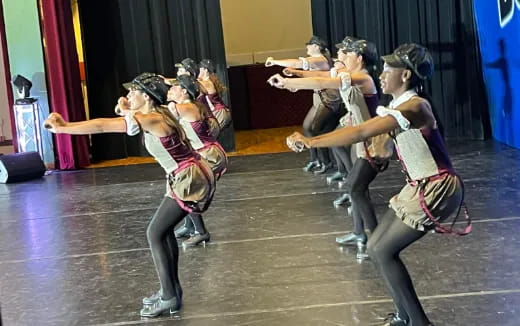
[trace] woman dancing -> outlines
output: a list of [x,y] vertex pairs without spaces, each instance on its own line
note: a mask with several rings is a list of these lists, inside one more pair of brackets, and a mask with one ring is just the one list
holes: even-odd
[[179,252],[173,229],[188,213],[195,212],[202,213],[208,208],[213,196],[215,185],[215,179],[210,167],[191,147],[181,126],[168,110],[162,106],[167,100],[167,93],[170,87],[162,78],[154,74],[145,73],[138,76],[131,82],[124,85],[129,91],[126,99],[120,99],[116,108],[125,117],[96,119],[79,122],[67,122],[57,113],[50,114],[43,126],[54,133],[79,134],[114,133],[126,133],[133,136],[142,133],[146,148],[156,159],[166,172],[167,182],[166,194],[147,227],[147,236],[153,259],[160,283],[160,290],[151,296],[143,299],[143,307],[139,314],[144,317],[155,317],[167,312],[172,313],[182,308],[182,291],[178,274],[178,264]]
[[[348,111],[345,119],[350,120],[349,125],[358,125],[374,116],[379,100],[376,83],[371,75],[374,71],[374,66],[377,60],[377,52],[374,44],[365,40],[357,40],[348,44],[338,44],[338,59],[344,63],[345,69],[339,72],[336,77],[293,78],[279,81],[296,89],[335,88],[339,90]],[[362,259],[367,258],[366,253],[367,234],[365,228],[372,232],[377,227],[377,221],[374,209],[369,194],[369,185],[384,167],[390,154],[372,151],[372,138],[355,146],[357,158],[346,180],[347,190],[351,200],[351,208],[354,225],[353,232],[336,238],[336,242],[343,245],[358,245],[357,258]],[[280,79],[280,75],[274,75],[271,80]]]
[[[170,111],[179,122],[192,146],[208,163],[212,169],[217,180],[224,174],[227,168],[227,157],[224,150],[211,133],[207,117],[207,111],[202,107],[203,105],[195,100],[199,95],[199,91],[196,80],[192,76],[186,75],[179,75],[176,79],[170,81],[171,87],[168,93],[168,101],[174,101],[169,103],[168,107]],[[190,237],[182,243],[184,247],[194,246],[210,240],[210,234],[206,229],[201,214],[196,212],[192,212],[185,219],[184,224],[175,231],[176,238]]]
[[222,99],[224,92],[228,89],[222,83],[218,77],[213,63],[208,59],[202,59],[199,64],[199,69],[198,80],[201,93],[206,96],[206,101],[213,114],[219,123],[221,131],[230,125],[232,119],[230,111],[224,103]]
[[[300,151],[304,148],[335,146],[358,143],[375,136],[389,133],[393,137],[401,164],[406,175],[407,183],[398,194],[390,199],[390,208],[368,242],[368,252],[382,276],[397,309],[397,313],[390,316],[385,325],[404,326],[432,326],[419,301],[409,274],[399,256],[400,252],[419,239],[432,229],[442,233],[450,233],[465,235],[471,231],[471,222],[466,213],[467,224],[465,230],[454,230],[439,224],[461,208],[463,197],[463,185],[461,179],[456,174],[452,165],[431,106],[424,91],[424,81],[430,78],[433,72],[433,60],[427,49],[417,44],[402,44],[391,54],[383,57],[384,69],[380,76],[381,86],[383,93],[392,95],[393,99],[388,108],[378,107],[377,112],[378,116],[357,126],[337,130],[327,134],[311,138],[295,133],[288,138],[288,144],[294,150]],[[281,80],[273,84],[278,87],[298,88],[297,85]]]
[[[306,43],[307,53],[308,57],[301,57],[297,59],[276,60],[271,57],[267,58],[265,65],[268,67],[276,65],[288,68],[294,68],[309,71],[329,71],[333,66],[332,58],[325,42],[318,37],[314,36]],[[333,130],[336,125],[339,118],[336,113],[323,104],[318,90],[315,90],[313,97],[313,105],[308,112],[304,120],[303,125],[304,133],[308,136],[315,136]],[[307,172],[313,172],[316,174],[324,174],[332,165],[329,155],[328,149],[323,148],[319,149],[310,149],[310,160],[303,169]]]

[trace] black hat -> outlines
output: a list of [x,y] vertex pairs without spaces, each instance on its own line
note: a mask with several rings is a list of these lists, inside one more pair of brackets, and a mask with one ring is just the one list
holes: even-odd
[[207,59],[202,59],[199,64],[200,67],[205,68],[211,73],[215,73],[216,71],[214,66],[211,60]]
[[194,76],[194,77],[198,76],[198,68],[197,64],[193,59],[189,58],[185,58],[185,59],[180,62],[182,63],[179,63],[175,64],[175,67],[179,68],[183,68],[190,73],[190,75]]
[[347,36],[341,41],[343,42],[338,43],[334,46],[337,46],[335,47],[341,50],[347,50],[350,45],[354,42],[358,40],[357,38],[351,36]]
[[185,89],[192,98],[192,99],[196,99],[199,95],[200,91],[199,90],[198,84],[195,78],[195,77],[187,75],[181,75],[174,79],[169,80],[169,83],[173,86],[178,85],[182,88]]
[[327,43],[323,40],[320,38],[316,36],[312,36],[311,39],[305,44],[308,45],[315,44],[319,46],[321,50],[327,48]]
[[369,66],[377,64],[378,58],[377,49],[374,43],[364,40],[356,40],[347,47],[346,51],[350,52],[354,52],[362,56],[365,66]]
[[150,73],[146,72],[141,74],[136,77],[130,82],[123,84],[123,87],[128,90],[139,90],[145,93],[155,100],[160,104],[165,104],[167,100],[167,94],[170,86],[166,84],[164,78],[154,73]]
[[421,79],[429,79],[433,73],[434,68],[433,59],[426,47],[413,43],[401,44],[393,53],[382,57],[383,60],[389,65],[393,67],[410,69],[412,71]]

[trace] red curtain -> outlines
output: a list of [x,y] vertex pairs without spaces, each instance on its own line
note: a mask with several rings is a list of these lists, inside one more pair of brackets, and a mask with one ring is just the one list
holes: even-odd
[[[83,103],[78,60],[75,41],[71,5],[71,1],[55,0],[41,0],[40,4],[42,32],[45,44],[45,57],[48,93],[51,111],[59,113],[68,121],[80,121],[86,119],[85,109]],[[55,135],[55,152],[58,158],[57,165],[58,169],[76,169],[89,165],[88,136]]]
[[[0,1],[0,45],[2,49],[3,57],[4,69],[6,77],[5,83],[6,83],[8,105],[9,105],[10,118],[11,128],[13,135],[13,145],[16,152],[18,147],[17,145],[15,118],[14,116],[13,105],[13,96],[12,89],[10,81],[10,70],[8,53],[6,36],[4,18],[3,9],[1,0]],[[0,81],[1,82],[5,81]]]

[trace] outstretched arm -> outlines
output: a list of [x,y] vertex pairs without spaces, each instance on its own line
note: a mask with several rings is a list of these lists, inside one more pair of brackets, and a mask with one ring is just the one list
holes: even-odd
[[266,59],[265,66],[268,67],[276,65],[288,68],[304,69],[307,70],[310,68],[321,70],[326,70],[330,69],[327,59],[324,57],[318,56],[320,57],[310,57],[295,59],[290,59],[276,60],[272,57],[269,57]]
[[400,127],[408,129],[411,125],[415,128],[421,128],[425,126],[431,126],[435,121],[429,103],[422,99],[416,99],[405,103],[398,107],[396,116],[402,115],[401,123],[408,122],[407,126],[400,125],[400,123],[394,115],[378,116],[364,122],[356,126],[337,129],[335,131],[310,138],[305,137],[297,132],[287,138],[287,143],[292,150],[298,151],[302,151],[304,147],[308,148],[317,147],[332,147],[345,146],[364,141],[375,136],[388,133]]
[[291,68],[284,68],[283,73],[287,76],[293,76],[306,78],[311,77],[326,77],[324,78],[330,77],[330,71],[317,70],[315,71],[308,71]]
[[283,89],[320,89],[335,88],[337,89],[341,87],[341,79],[337,77],[336,78],[324,77],[295,78],[283,78],[281,75],[277,74],[272,76],[268,79],[268,83],[275,87]]
[[94,134],[103,133],[125,133],[127,129],[126,123],[124,117],[110,118],[102,118],[76,122],[66,122],[59,113],[51,113],[48,118],[44,122],[44,127],[54,133],[62,133],[76,135]]
[[310,138],[305,137],[297,132],[288,137],[287,142],[292,150],[291,144],[303,144],[306,148],[323,147],[331,147],[346,146],[367,140],[368,138],[387,133],[398,128],[398,123],[394,118],[390,116],[384,117],[375,117],[357,126],[341,128],[331,132]]
[[302,60],[298,59],[292,59],[276,60],[272,57],[268,57],[266,60],[265,65],[266,67],[275,66],[275,65],[285,67],[296,68],[300,69],[304,66]]
[[338,89],[346,86],[355,85],[361,86],[363,93],[371,94],[374,89],[373,82],[370,76],[361,72],[354,73],[341,74],[337,77],[319,77],[297,78],[283,78],[280,74],[276,74],[270,77],[267,82],[273,86],[279,88],[284,89]]

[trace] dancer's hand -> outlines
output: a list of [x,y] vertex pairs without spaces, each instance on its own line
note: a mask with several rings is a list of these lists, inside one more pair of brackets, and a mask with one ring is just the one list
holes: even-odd
[[286,138],[286,142],[289,148],[295,152],[301,152],[305,150],[306,148],[310,148],[310,139],[304,136],[300,133],[296,132]]
[[116,105],[114,110],[117,115],[122,116],[126,116],[130,110],[130,105],[127,98],[125,97],[120,97],[118,100],[117,105]]
[[270,67],[274,65],[274,59],[273,57],[269,57],[266,59],[265,66],[266,67]]
[[286,68],[282,70],[282,72],[285,76],[289,76],[289,77],[293,76],[293,71],[297,69],[290,68]]
[[287,79],[282,77],[280,74],[276,74],[272,76],[266,82],[272,86],[282,89],[286,89],[292,92],[296,92],[299,90],[295,88],[287,88],[286,85],[286,81]]
[[333,67],[337,69],[341,69],[345,68],[345,66],[343,62],[338,60],[335,60],[334,63]]
[[272,76],[266,82],[270,84],[270,85],[284,90],[286,81],[280,74],[276,74]]
[[58,133],[58,128],[64,126],[66,126],[67,123],[59,113],[52,112],[44,122],[44,128],[45,128],[51,132],[56,133]]

